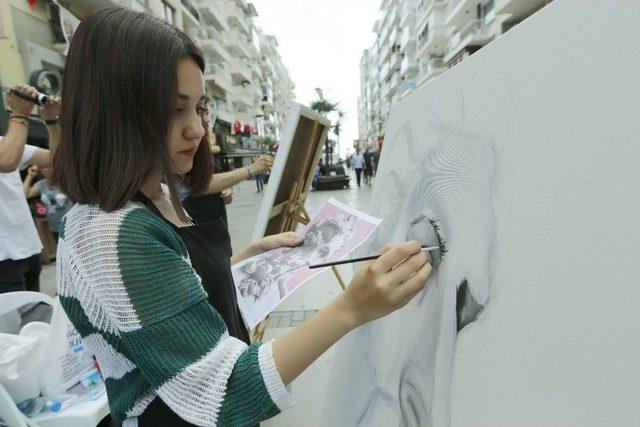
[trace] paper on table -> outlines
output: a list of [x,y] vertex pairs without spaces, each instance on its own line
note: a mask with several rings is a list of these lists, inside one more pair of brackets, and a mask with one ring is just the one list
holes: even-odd
[[301,285],[329,268],[308,269],[308,265],[341,260],[366,240],[381,222],[381,220],[354,209],[332,198],[322,208],[310,223],[299,232],[305,236],[305,241],[301,246],[293,248],[279,248],[248,259],[234,265],[232,269],[239,307],[248,327],[253,328]]

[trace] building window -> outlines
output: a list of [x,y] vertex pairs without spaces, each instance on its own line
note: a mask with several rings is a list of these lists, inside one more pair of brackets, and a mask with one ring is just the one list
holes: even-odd
[[494,4],[494,0],[489,0],[489,2],[488,2],[482,6],[482,14],[483,24],[486,25],[488,24],[494,19],[495,15]]
[[175,14],[175,9],[169,5],[166,1],[163,1],[162,5],[163,11],[163,17],[167,22],[171,24],[175,24],[174,18]]

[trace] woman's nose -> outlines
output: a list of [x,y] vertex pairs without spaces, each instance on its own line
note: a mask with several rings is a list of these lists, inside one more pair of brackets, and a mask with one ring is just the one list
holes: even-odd
[[197,122],[187,128],[185,132],[185,137],[188,139],[195,139],[199,140],[204,136],[206,131],[200,121]]

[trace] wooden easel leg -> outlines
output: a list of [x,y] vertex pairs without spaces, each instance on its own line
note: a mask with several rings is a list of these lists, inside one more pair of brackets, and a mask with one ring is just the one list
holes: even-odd
[[272,317],[268,316],[254,328],[253,333],[251,338],[252,342],[255,341],[261,341],[263,338],[267,327],[270,322],[271,318]]

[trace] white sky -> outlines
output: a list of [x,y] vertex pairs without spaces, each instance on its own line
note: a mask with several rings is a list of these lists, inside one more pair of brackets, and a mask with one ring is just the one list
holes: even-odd
[[357,101],[360,88],[359,63],[363,50],[371,46],[374,40],[372,29],[379,12],[380,0],[251,0],[257,9],[258,14],[257,23],[265,33],[276,36],[279,46],[279,52],[296,86],[295,92],[297,101],[308,106],[317,96],[314,88],[318,87],[323,89],[325,98],[333,102],[339,102],[339,107],[346,113],[341,131],[340,140],[341,153],[345,152],[348,147],[352,147],[353,140],[358,138]]

